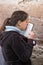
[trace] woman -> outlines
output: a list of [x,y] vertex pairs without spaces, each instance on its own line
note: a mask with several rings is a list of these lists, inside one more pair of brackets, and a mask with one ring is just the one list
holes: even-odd
[[30,59],[32,52],[32,51],[34,44],[33,43],[34,39],[33,41],[34,37],[34,33],[33,32],[29,32],[31,33],[26,37],[22,35],[25,30],[26,30],[28,23],[28,14],[26,12],[22,11],[15,11],[10,18],[7,19],[5,25],[4,23],[4,27],[1,38],[1,42],[0,43],[2,48],[2,52],[5,60],[5,64],[3,65],[31,65]]

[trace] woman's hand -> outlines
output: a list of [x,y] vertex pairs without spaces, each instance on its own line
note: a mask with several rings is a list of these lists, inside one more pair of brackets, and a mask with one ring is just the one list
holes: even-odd
[[27,38],[32,39],[34,39],[35,36],[33,31],[29,31],[31,32],[28,34]]

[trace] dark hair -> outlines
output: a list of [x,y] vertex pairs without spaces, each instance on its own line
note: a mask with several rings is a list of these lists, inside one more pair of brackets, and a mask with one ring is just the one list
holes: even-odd
[[5,19],[5,20],[2,25],[1,27],[1,31],[2,31],[6,28],[4,27],[9,24],[9,22],[10,18],[9,18]]
[[6,19],[6,24],[4,25],[15,26],[19,20],[22,22],[26,20],[28,16],[28,14],[26,12],[22,11],[15,11],[11,16],[11,17]]
[[11,18],[9,18],[5,21],[7,21],[6,24],[7,25],[11,26],[15,26],[19,20],[22,22],[26,20],[28,16],[28,14],[26,12],[22,11],[15,11],[11,16]]

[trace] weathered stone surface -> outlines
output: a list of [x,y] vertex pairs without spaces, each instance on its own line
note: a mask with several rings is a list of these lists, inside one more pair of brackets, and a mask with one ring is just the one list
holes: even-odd
[[30,17],[30,21],[34,24],[34,28],[33,29],[37,38],[43,39],[43,5],[38,3],[32,4],[32,1],[31,3],[25,2],[27,3],[22,3],[18,5],[16,5],[12,4],[14,5],[9,4],[11,5],[5,4],[7,5],[3,4],[5,5],[0,5],[0,27],[1,27],[3,23],[6,18],[11,16],[12,12],[16,10],[24,10],[28,13]]
[[[28,2],[29,1],[27,0],[27,3],[26,1],[25,3],[26,0],[24,2],[20,2],[17,4],[0,4],[0,29],[3,23],[6,18],[11,16],[12,12],[16,10],[24,10],[25,11],[29,14],[30,18],[29,16],[30,22],[31,22],[35,25],[34,26],[33,30],[35,34],[35,38],[42,40],[42,41],[37,41],[37,45],[34,47],[31,59],[32,59],[32,64],[35,65],[43,65],[43,6],[43,2],[39,2],[41,3],[37,2],[33,1],[35,2],[30,1],[32,2]],[[39,1],[41,0],[37,0]]]

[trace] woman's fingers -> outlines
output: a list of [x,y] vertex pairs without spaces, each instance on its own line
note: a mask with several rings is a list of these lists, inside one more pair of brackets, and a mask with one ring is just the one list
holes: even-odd
[[31,31],[28,36],[28,38],[33,39],[34,39],[35,36],[33,31]]

